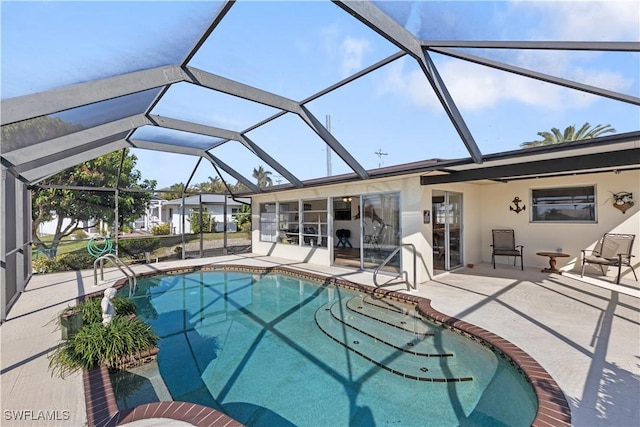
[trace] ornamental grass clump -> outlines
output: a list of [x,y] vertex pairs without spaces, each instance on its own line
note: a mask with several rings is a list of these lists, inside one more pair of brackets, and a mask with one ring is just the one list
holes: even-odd
[[62,378],[84,368],[90,369],[104,364],[111,369],[118,369],[126,365],[130,365],[132,360],[142,360],[142,354],[148,352],[156,347],[159,338],[147,323],[134,315],[135,311],[135,306],[131,301],[121,297],[115,297],[112,301],[117,314],[107,326],[103,325],[100,306],[100,299],[96,298],[84,301],[74,308],[82,313],[83,325],[71,338],[61,343],[49,355],[49,368],[52,375],[57,375]]
[[[101,302],[100,298],[90,298],[78,304],[76,308],[81,311],[83,324],[100,323],[102,322]],[[117,316],[128,316],[136,314],[136,307],[133,301],[127,298],[121,296],[117,296],[112,299],[112,303]]]

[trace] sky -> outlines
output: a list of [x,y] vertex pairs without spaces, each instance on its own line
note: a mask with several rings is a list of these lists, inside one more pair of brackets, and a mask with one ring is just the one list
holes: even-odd
[[[95,79],[180,62],[208,26],[221,2],[127,2],[1,1],[2,40],[0,94],[5,99]],[[397,52],[397,48],[330,2],[290,1],[243,1],[237,2],[188,65],[299,101]],[[366,169],[434,158],[458,158],[470,156],[414,59],[404,57],[305,105]],[[619,133],[640,130],[640,107],[495,70],[435,53],[429,53],[482,154],[516,150],[522,142],[539,139],[537,133],[556,127],[609,124]],[[640,41],[640,6],[638,1],[522,1],[374,2],[414,35],[425,40],[477,40]],[[463,52],[639,97],[640,52],[571,52],[469,49]],[[301,180],[352,171],[333,153],[328,159],[324,143],[298,117],[287,114],[246,134]],[[237,131],[271,116],[278,110],[181,82],[171,88],[150,113]],[[199,158],[134,148],[143,177],[156,180],[159,188],[188,180]],[[124,117],[147,105],[156,93],[151,91],[111,102],[105,110],[87,107],[65,113],[64,118],[93,124]],[[268,166],[239,143],[231,141],[212,149],[211,153],[252,180],[253,169]],[[135,131],[133,138],[204,147],[213,145],[218,139],[148,126]],[[217,174],[209,162],[202,161],[191,182],[202,182]],[[287,181],[273,172],[274,183]],[[223,175],[232,185],[236,179]]]

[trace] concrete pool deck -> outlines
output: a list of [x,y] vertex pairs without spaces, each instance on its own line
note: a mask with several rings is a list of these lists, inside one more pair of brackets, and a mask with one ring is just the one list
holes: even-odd
[[[442,274],[418,286],[411,294],[429,298],[435,309],[499,335],[521,348],[543,366],[562,389],[570,406],[573,426],[640,426],[640,284],[627,274],[617,286],[611,277],[581,277],[568,273],[562,275],[542,273],[539,267],[521,269],[503,264],[494,269],[487,263]],[[74,305],[76,297],[105,289],[111,284],[93,286],[93,270],[34,276],[11,309],[7,321],[0,327],[1,343],[1,426],[50,426],[84,426],[87,422],[82,373],[62,380],[49,374],[47,355],[60,340],[60,334],[50,322],[66,305]],[[181,267],[217,264],[241,264],[258,267],[287,266],[311,272],[341,277],[353,282],[372,285],[372,274],[345,268],[319,266],[271,257],[243,254],[132,266],[137,273]],[[157,419],[130,423],[136,426],[157,425]],[[118,277],[111,269],[106,275],[107,279]],[[404,285],[385,289],[402,290]]]

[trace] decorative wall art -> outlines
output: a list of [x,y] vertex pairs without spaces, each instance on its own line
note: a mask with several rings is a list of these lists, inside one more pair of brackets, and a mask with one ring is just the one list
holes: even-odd
[[613,200],[613,206],[618,209],[624,214],[629,209],[634,206],[634,202],[632,200],[632,193],[628,192],[617,192],[619,193],[613,193],[614,202]]

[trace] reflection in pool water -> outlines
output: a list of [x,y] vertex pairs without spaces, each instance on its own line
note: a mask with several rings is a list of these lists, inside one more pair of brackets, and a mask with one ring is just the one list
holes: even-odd
[[381,299],[332,285],[323,285],[282,274],[257,274],[233,271],[198,271],[181,274],[156,276],[139,280],[135,298],[139,315],[147,320],[161,337],[158,364],[161,375],[173,399],[206,405],[222,411],[248,426],[361,426],[384,425],[413,426],[505,426],[530,425],[538,407],[532,388],[515,368],[488,348],[419,317],[412,305]]

